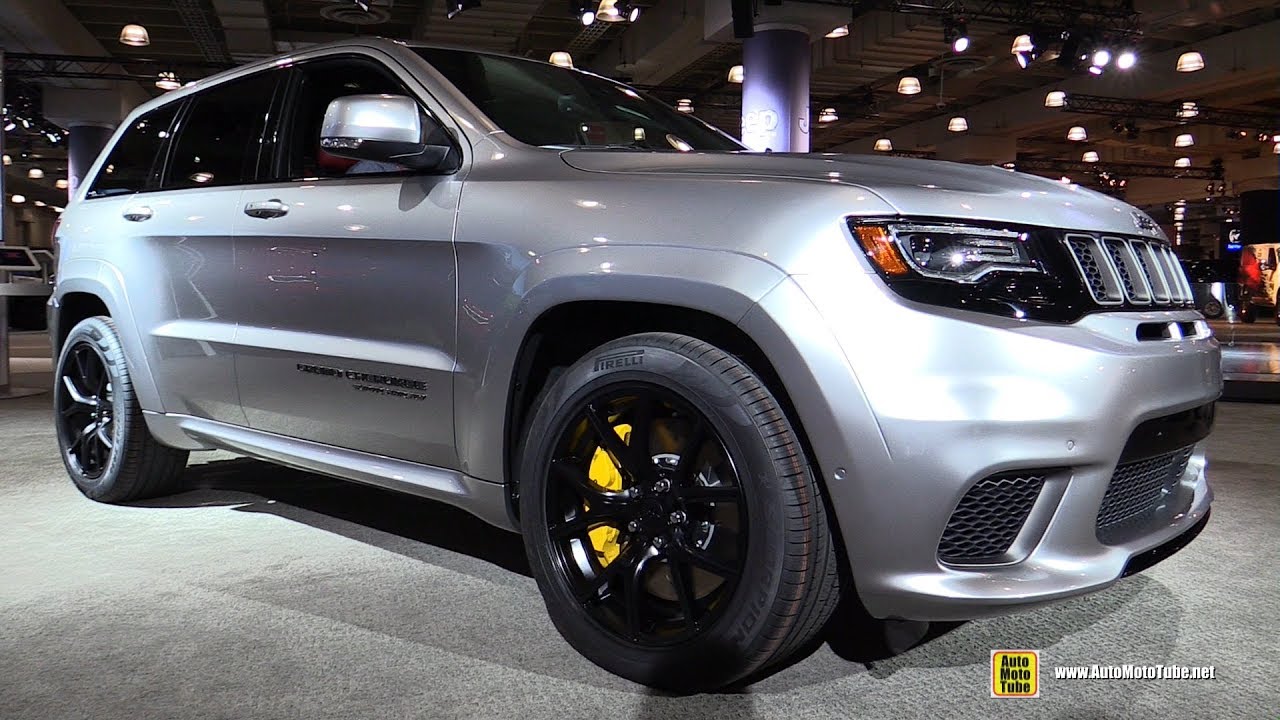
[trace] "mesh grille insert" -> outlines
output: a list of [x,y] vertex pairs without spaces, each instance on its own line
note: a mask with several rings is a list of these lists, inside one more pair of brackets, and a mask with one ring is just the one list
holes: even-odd
[[1101,504],[1097,518],[1097,535],[1100,541],[1106,543],[1115,542],[1126,533],[1132,524],[1142,521],[1149,514],[1160,508],[1174,491],[1188,465],[1194,446],[1188,447],[1153,457],[1120,465],[1115,470]]
[[1022,472],[990,476],[976,483],[963,497],[949,519],[938,548],[938,558],[944,562],[955,564],[977,564],[1002,562],[1024,524],[1043,486],[1046,477],[1045,473]]

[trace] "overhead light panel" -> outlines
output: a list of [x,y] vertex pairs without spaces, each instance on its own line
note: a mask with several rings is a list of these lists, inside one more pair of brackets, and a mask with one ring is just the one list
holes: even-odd
[[1064,91],[1056,90],[1047,93],[1045,97],[1044,106],[1048,108],[1057,108],[1064,107],[1066,103],[1066,94]]
[[1099,154],[1095,151],[1090,150],[1083,153],[1081,160],[1088,163],[1095,163],[1099,161]]
[[1081,142],[1087,140],[1087,130],[1082,126],[1074,126],[1069,129],[1066,138],[1071,141]]
[[899,82],[897,88],[898,94],[910,95],[919,94],[922,90],[921,84],[918,78],[914,76],[905,76]]
[[1186,147],[1193,146],[1195,141],[1193,135],[1189,133],[1178,134],[1174,142],[1174,147]]
[[727,77],[728,82],[740,84],[744,82],[745,75],[744,66],[742,65],[734,65],[729,69]]
[[1191,166],[1192,162],[1190,157],[1181,157],[1176,159],[1174,163],[1174,167],[1179,168],[1187,168]]
[[822,108],[818,117],[818,122],[825,124],[835,122],[839,119],[836,109],[832,107]]
[[884,152],[892,151],[893,147],[891,140],[885,136],[876,140],[873,147],[875,151]]
[[1181,54],[1178,59],[1175,67],[1176,71],[1187,73],[1202,70],[1205,66],[1203,56],[1197,51],[1189,51]]
[[135,47],[144,47],[150,44],[149,34],[144,26],[136,24],[126,24],[121,30],[119,37],[119,42],[125,45]]
[[957,116],[952,118],[948,121],[947,128],[949,132],[964,132],[968,130],[967,118],[961,116]]
[[849,35],[849,29],[847,25],[843,25],[833,29],[824,36],[827,38],[834,39],[844,37]]
[[572,68],[574,67],[571,55],[565,51],[555,51],[550,55],[549,60],[550,63],[557,66],[567,68]]

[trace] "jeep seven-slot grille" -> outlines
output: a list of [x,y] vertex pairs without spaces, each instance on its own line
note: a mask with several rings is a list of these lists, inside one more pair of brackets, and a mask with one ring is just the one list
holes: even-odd
[[1096,529],[1099,540],[1104,543],[1122,542],[1129,528],[1160,508],[1175,491],[1188,465],[1194,446],[1189,446],[1165,454],[1119,465],[1112,476],[1097,516]]
[[986,564],[1002,562],[1024,524],[1043,486],[1046,474],[1033,472],[998,474],[981,480],[966,493],[949,519],[938,547],[938,559],[951,564]]
[[1160,242],[1134,238],[1067,233],[1065,243],[1092,299],[1100,305],[1109,306],[1126,304],[1144,306],[1170,306],[1187,304],[1192,298],[1190,286],[1177,258],[1168,246]]

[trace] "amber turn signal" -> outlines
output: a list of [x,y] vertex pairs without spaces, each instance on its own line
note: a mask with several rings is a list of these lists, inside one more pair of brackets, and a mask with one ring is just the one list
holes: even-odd
[[855,227],[855,233],[858,241],[868,256],[879,269],[890,276],[899,276],[909,274],[909,269],[902,257],[890,232],[883,226],[868,225]]

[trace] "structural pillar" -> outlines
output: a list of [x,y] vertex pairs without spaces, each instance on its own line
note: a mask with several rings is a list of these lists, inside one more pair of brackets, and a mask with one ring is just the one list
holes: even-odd
[[811,53],[809,33],[804,26],[781,24],[756,25],[754,36],[743,40],[744,72],[742,111],[742,141],[748,148],[758,151],[771,150],[775,152],[810,152],[810,79]]
[[69,198],[74,195],[82,179],[87,175],[98,155],[106,145],[114,130],[111,126],[96,124],[71,124],[68,129],[70,134],[68,138],[68,190]]

